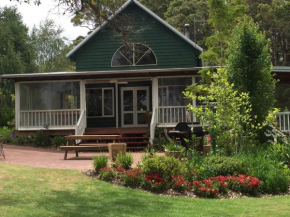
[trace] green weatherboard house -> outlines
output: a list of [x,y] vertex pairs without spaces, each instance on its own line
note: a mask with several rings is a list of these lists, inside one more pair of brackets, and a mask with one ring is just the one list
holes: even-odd
[[37,131],[47,126],[48,130],[62,134],[73,133],[77,135],[96,133],[116,133],[126,131],[143,131],[153,139],[155,127],[172,127],[181,122],[190,120],[194,122],[194,116],[187,111],[188,100],[183,97],[182,91],[190,84],[197,82],[197,73],[203,63],[199,57],[203,50],[187,37],[175,29],[136,0],[129,0],[119,9],[116,15],[109,19],[113,20],[125,15],[130,18],[132,24],[138,33],[130,38],[130,43],[124,45],[120,37],[116,35],[106,22],[99,27],[86,38],[66,56],[76,63],[76,72],[58,72],[31,74],[5,75],[1,77],[15,80],[16,99],[16,128],[19,133]]

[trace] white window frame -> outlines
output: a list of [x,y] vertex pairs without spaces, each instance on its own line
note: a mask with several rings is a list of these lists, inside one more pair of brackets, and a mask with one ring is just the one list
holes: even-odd
[[[86,88],[86,90],[102,90],[102,115],[100,116],[89,116],[88,112],[87,113],[87,118],[100,118],[115,117],[115,105],[114,100],[115,102],[114,98],[115,100],[114,92],[114,88],[112,87],[108,87],[104,88]],[[112,115],[107,115],[103,114],[105,113],[104,110],[105,112],[104,103],[104,91],[107,90],[111,90],[112,92]],[[87,110],[88,111],[88,107]]]
[[[152,49],[144,44],[140,43],[133,43],[133,62],[130,66],[129,64],[127,65],[113,66],[113,61],[114,57],[116,54],[117,53],[121,54],[129,63],[130,61],[120,52],[119,51],[120,49],[126,45],[123,45],[117,49],[113,56],[112,55],[111,63],[111,67],[133,67],[131,66],[135,67],[150,66],[157,65],[157,61],[158,61],[155,53]],[[149,52],[147,51],[151,51],[155,57],[156,61],[156,64],[151,64],[137,65],[135,64],[137,63]],[[148,49],[137,62],[136,62],[135,57],[135,44],[141,45],[148,48]]]

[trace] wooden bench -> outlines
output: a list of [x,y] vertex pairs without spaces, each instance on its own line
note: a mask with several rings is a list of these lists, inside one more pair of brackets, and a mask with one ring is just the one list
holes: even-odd
[[[110,141],[109,140],[113,142],[119,141],[120,136],[118,135],[70,135],[68,136],[64,136],[67,141],[67,145],[65,146],[60,146],[60,149],[65,151],[64,158],[66,161],[68,151],[75,151],[76,155],[77,158],[78,156],[78,152],[81,151],[87,151],[104,150],[108,150],[108,143],[100,143],[95,141]],[[69,145],[70,140],[74,142],[74,145]],[[94,141],[93,143],[87,143],[87,141]],[[76,141],[79,140],[79,142]]]

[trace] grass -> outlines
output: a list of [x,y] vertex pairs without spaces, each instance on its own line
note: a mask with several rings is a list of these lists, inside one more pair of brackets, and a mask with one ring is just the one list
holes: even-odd
[[216,200],[214,199],[190,199],[178,197],[166,197],[152,194],[138,190],[115,186],[105,182],[99,181],[83,175],[78,171],[34,168],[4,164],[0,164],[0,217],[6,217],[39,216],[43,217],[48,216],[76,216],[80,217],[85,216],[162,216],[225,216],[290,216],[290,196],[280,196],[264,198],[248,198]]

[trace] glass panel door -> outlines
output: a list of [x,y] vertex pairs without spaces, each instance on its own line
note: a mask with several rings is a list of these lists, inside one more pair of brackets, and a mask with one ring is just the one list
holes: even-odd
[[146,122],[145,113],[147,111],[149,111],[149,88],[147,87],[124,87],[121,91],[121,97],[122,105],[121,103],[122,111],[122,126],[125,127],[138,127],[148,126]]
[[142,125],[146,124],[145,112],[148,110],[148,103],[147,99],[148,95],[146,88],[145,90],[135,90],[137,91],[136,95],[137,95],[136,101],[137,99],[137,125],[143,124]]
[[123,90],[122,94],[123,98],[123,125],[134,125],[134,112],[133,97],[134,93],[133,90]]

